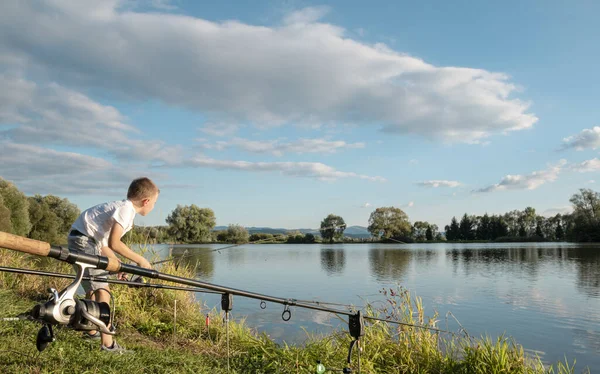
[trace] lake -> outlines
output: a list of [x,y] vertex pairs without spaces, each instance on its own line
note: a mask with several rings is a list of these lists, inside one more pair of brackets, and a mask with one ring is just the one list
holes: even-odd
[[[577,360],[577,373],[588,365],[591,369],[600,367],[600,246],[565,243],[519,243],[451,244],[437,243],[433,244],[334,244],[294,245],[290,244],[246,245],[225,249],[219,253],[211,250],[226,245],[155,245],[154,249],[160,256],[194,254],[184,259],[198,264],[198,280],[278,297],[302,300],[316,300],[361,306],[366,302],[379,303],[385,298],[378,292],[384,288],[396,288],[400,285],[422,298],[428,317],[438,310],[440,328],[458,331],[459,325],[451,318],[445,319],[449,311],[471,335],[511,336],[529,352],[537,353],[545,363],[554,363],[567,357],[570,362]],[[346,327],[332,314],[292,307],[292,319],[286,323],[281,319],[283,305],[268,303],[265,310],[261,309],[258,300],[234,297],[232,319],[245,318],[247,325],[267,334],[277,342],[301,343],[307,338],[303,328],[312,333],[326,333],[335,328]],[[195,296],[209,307],[220,309],[220,295],[199,294]]]

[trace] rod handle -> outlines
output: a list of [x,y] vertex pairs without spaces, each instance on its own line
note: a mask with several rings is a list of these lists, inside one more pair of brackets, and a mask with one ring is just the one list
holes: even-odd
[[49,243],[27,238],[20,236],[0,231],[0,248],[5,248],[18,251],[40,256],[47,257],[51,247]]

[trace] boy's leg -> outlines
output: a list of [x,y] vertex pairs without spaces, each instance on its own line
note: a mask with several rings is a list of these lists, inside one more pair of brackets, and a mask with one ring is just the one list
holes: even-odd
[[[108,290],[108,284],[105,280],[107,276],[102,276],[100,280],[89,281],[83,280],[81,284],[86,294],[86,298],[99,302],[105,302],[110,305],[110,294],[106,291],[101,291],[102,288]],[[85,236],[74,236],[68,235],[68,246],[70,250],[75,250],[94,255],[100,255],[100,244],[93,239]],[[93,269],[87,268],[84,272],[84,276],[96,276],[100,274],[105,272],[100,269]],[[105,340],[110,343],[109,348],[112,344],[112,336],[103,333],[102,336],[107,335],[108,339]],[[98,332],[94,330],[92,331],[84,332],[84,334],[94,335]]]
[[[106,286],[101,289],[98,289],[95,293],[97,303],[98,302],[104,302],[110,305],[110,293],[109,295],[110,290],[107,284]],[[101,333],[101,337],[102,345],[106,347],[112,347],[113,343],[113,339],[112,335]],[[106,327],[111,328],[110,324]]]

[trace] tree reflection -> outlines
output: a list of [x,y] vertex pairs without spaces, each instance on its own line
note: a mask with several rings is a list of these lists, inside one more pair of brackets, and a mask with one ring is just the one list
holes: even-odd
[[461,271],[467,276],[478,273],[486,276],[500,272],[517,278],[526,277],[530,279],[538,276],[540,261],[547,257],[545,249],[537,248],[516,247],[504,248],[499,247],[495,248],[489,247],[468,247],[464,248],[454,248],[446,252],[446,257],[452,264],[453,274]]
[[329,275],[333,275],[342,273],[344,269],[345,265],[345,254],[343,248],[321,248],[320,254],[321,256],[321,266],[324,271]]
[[214,271],[214,253],[212,249],[208,247],[183,247],[173,247],[171,250],[171,254],[175,259],[175,263],[192,267],[196,269],[196,273],[201,279],[206,280],[212,279]]
[[412,255],[413,259],[417,264],[425,267],[429,267],[433,263],[436,258],[439,252],[432,250],[423,249],[413,250]]
[[372,247],[369,251],[369,259],[371,271],[378,281],[400,280],[405,273],[410,263],[411,257],[411,252],[400,248],[376,248]]
[[446,258],[452,264],[453,273],[463,272],[468,276],[473,273],[491,274],[498,273],[512,277],[519,278],[526,277],[533,280],[540,276],[540,270],[544,264],[552,266],[554,271],[563,274],[567,274],[573,271],[574,264],[577,274],[576,285],[579,290],[592,297],[600,297],[600,248],[593,246],[555,246],[547,248],[540,246],[536,247],[529,246],[525,247],[498,247],[494,248],[488,247],[453,248],[446,251]]
[[591,247],[581,247],[577,248],[574,248],[568,251],[567,257],[576,264],[577,270],[577,287],[588,296],[595,297],[600,296],[600,249]]

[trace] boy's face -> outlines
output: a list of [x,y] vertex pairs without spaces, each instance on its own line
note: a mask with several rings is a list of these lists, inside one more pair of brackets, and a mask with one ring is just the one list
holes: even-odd
[[158,192],[156,192],[152,197],[148,198],[142,200],[142,208],[140,212],[139,213],[140,215],[145,216],[152,211],[158,198]]

